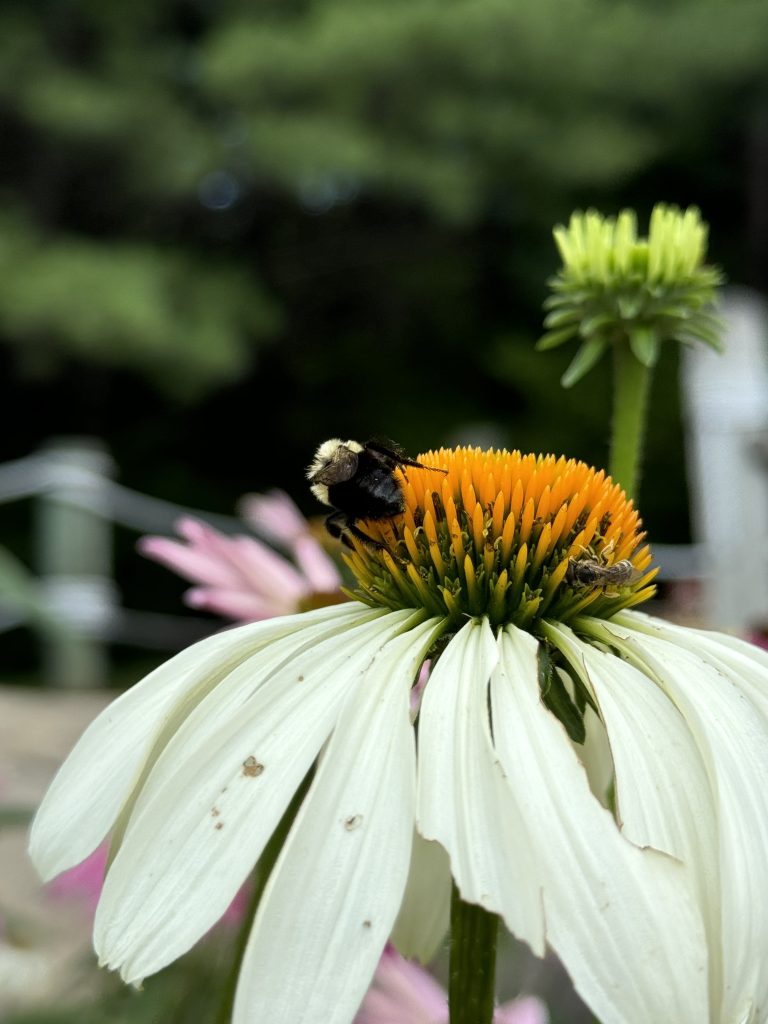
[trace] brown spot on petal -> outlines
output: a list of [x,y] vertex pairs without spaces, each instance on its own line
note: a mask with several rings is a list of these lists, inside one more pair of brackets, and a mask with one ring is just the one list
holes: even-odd
[[243,763],[243,776],[254,778],[260,776],[264,770],[264,765],[258,761],[253,755],[247,757]]
[[372,928],[372,922],[368,919],[367,919],[363,921],[363,928],[368,929]]
[[221,821],[217,821],[214,826],[216,830],[221,830],[225,824]]
[[344,822],[344,827],[347,831],[351,831],[357,828],[362,823],[363,817],[360,813],[349,817]]
[[211,808],[211,814],[214,818],[219,816],[221,812],[218,808],[214,806],[214,807]]

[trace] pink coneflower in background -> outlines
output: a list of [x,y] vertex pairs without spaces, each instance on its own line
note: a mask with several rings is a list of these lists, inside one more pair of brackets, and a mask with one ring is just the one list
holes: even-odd
[[[100,897],[109,854],[109,843],[105,842],[81,863],[64,872],[48,883],[47,889],[52,898],[79,902],[91,917],[95,914]],[[245,914],[249,898],[249,889],[247,885],[241,888],[218,923],[231,926],[239,923]]]
[[[449,1016],[447,994],[437,981],[422,967],[401,957],[392,946],[388,944],[380,961],[372,984],[355,1019],[354,1024],[448,1024]],[[536,997],[522,997],[503,1003],[494,1012],[494,1024],[547,1024],[549,1017],[545,1005]]]
[[109,844],[105,842],[79,864],[59,875],[48,884],[48,892],[56,898],[79,900],[92,916],[95,912],[100,896],[108,858]]
[[228,536],[200,521],[187,517],[180,518],[175,527],[182,540],[151,536],[142,538],[138,545],[139,551],[196,584],[185,593],[184,600],[191,607],[212,612],[240,622],[254,621],[295,612],[314,602],[313,598],[321,594],[320,604],[332,603],[342,582],[336,566],[310,531],[309,525],[289,497],[280,491],[261,496],[248,496],[243,510],[252,524],[269,540],[287,549],[294,561],[288,560],[257,539],[246,535]]

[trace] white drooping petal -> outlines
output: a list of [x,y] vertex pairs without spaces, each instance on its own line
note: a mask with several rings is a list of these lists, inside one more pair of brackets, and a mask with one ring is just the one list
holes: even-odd
[[186,951],[221,917],[251,870],[334,725],[348,692],[356,686],[379,648],[400,632],[413,613],[406,611],[382,613],[358,606],[358,624],[324,637],[316,627],[308,627],[301,650],[286,662],[281,641],[237,669],[192,712],[158,759],[139,796],[119,850],[107,874],[94,925],[94,943],[103,963],[120,970],[127,981],[134,982],[160,969]]
[[745,693],[768,721],[768,652],[737,637],[712,631],[688,629],[647,615],[635,613],[625,613],[616,619],[619,624],[626,622],[629,627],[669,641],[714,665]]
[[426,838],[437,840],[450,854],[452,872],[464,900],[501,914],[510,929],[527,941],[538,955],[544,954],[544,920],[538,888],[524,884],[534,867],[528,862],[529,850],[521,835],[525,823],[507,797],[502,772],[492,746],[488,716],[488,682],[498,659],[498,647],[486,619],[469,621],[446,647],[433,670],[424,692],[419,721],[418,779],[418,829]]
[[736,1021],[753,1011],[763,1015],[768,1004],[768,854],[768,724],[760,708],[719,668],[678,643],[658,638],[644,622],[641,633],[626,625],[632,618],[623,615],[620,625],[607,621],[603,629],[614,638],[615,645],[655,677],[683,715],[700,751],[714,793],[719,835],[723,1000],[717,1020]]
[[540,891],[546,924],[546,937],[563,962],[580,994],[600,1019],[615,1024],[644,1024],[667,1021],[677,1024],[700,1024],[708,1020],[707,965],[704,930],[684,865],[654,850],[641,850],[622,836],[608,811],[592,796],[585,773],[562,726],[540,701],[537,666],[537,643],[530,635],[510,626],[500,636],[501,659],[491,681],[491,702],[495,747],[507,778],[510,801],[525,824],[518,842],[528,848],[528,863],[535,866],[529,877],[518,877],[518,885]]
[[232,1024],[252,1024],[256,1021],[302,1024],[349,1024],[365,993],[399,908],[407,878],[414,824],[415,772],[414,736],[409,716],[409,692],[419,666],[439,627],[432,619],[384,646],[347,700],[312,784],[269,880],[243,958]]
[[693,736],[678,709],[654,681],[634,666],[579,639],[565,626],[549,623],[544,626],[547,638],[561,650],[598,705],[607,730],[616,771],[616,812],[623,833],[638,846],[649,846],[678,858],[691,869],[711,951],[709,988],[711,1005],[720,1006],[722,994],[719,966],[720,901],[716,810],[707,772]]
[[614,765],[610,745],[604,723],[588,704],[584,710],[585,741],[583,745],[574,744],[577,755],[585,769],[591,790],[601,804],[608,807],[614,779]]
[[433,958],[449,927],[452,880],[449,856],[438,843],[425,840],[419,833],[415,831],[408,879],[399,914],[392,931],[391,940],[403,957],[416,959],[425,964]]
[[360,606],[351,603],[296,616],[245,625],[209,637],[169,660],[108,706],[86,730],[52,782],[33,822],[30,838],[30,854],[44,881],[81,862],[100,844],[112,826],[140,776],[146,761],[165,741],[190,710],[238,664],[272,642],[288,636],[306,622],[342,623],[355,615]]

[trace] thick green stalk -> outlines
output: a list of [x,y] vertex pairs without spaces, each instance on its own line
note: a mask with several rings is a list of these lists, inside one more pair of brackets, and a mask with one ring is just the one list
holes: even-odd
[[269,877],[300,806],[306,794],[312,775],[311,770],[294,797],[272,836],[265,847],[254,874],[252,892],[237,935],[233,950],[231,966],[223,985],[222,998],[216,1020],[218,1024],[230,1024],[239,974],[242,961],[253,921]]
[[492,1024],[494,1008],[494,987],[498,917],[476,905],[464,903],[454,885],[452,897],[451,920],[449,997],[450,1024]]
[[639,362],[623,339],[613,344],[614,374],[614,390],[612,432],[609,471],[615,482],[619,483],[630,498],[636,498],[638,493],[646,423],[647,402],[653,370]]

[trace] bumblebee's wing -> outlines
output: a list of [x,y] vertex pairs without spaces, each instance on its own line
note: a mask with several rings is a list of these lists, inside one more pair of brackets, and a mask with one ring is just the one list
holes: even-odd
[[365,450],[391,468],[398,466],[411,466],[419,468],[429,468],[409,457],[401,446],[390,440],[374,438],[365,443]]
[[340,446],[329,461],[312,472],[310,478],[312,482],[330,486],[352,480],[358,468],[358,454],[345,446]]

